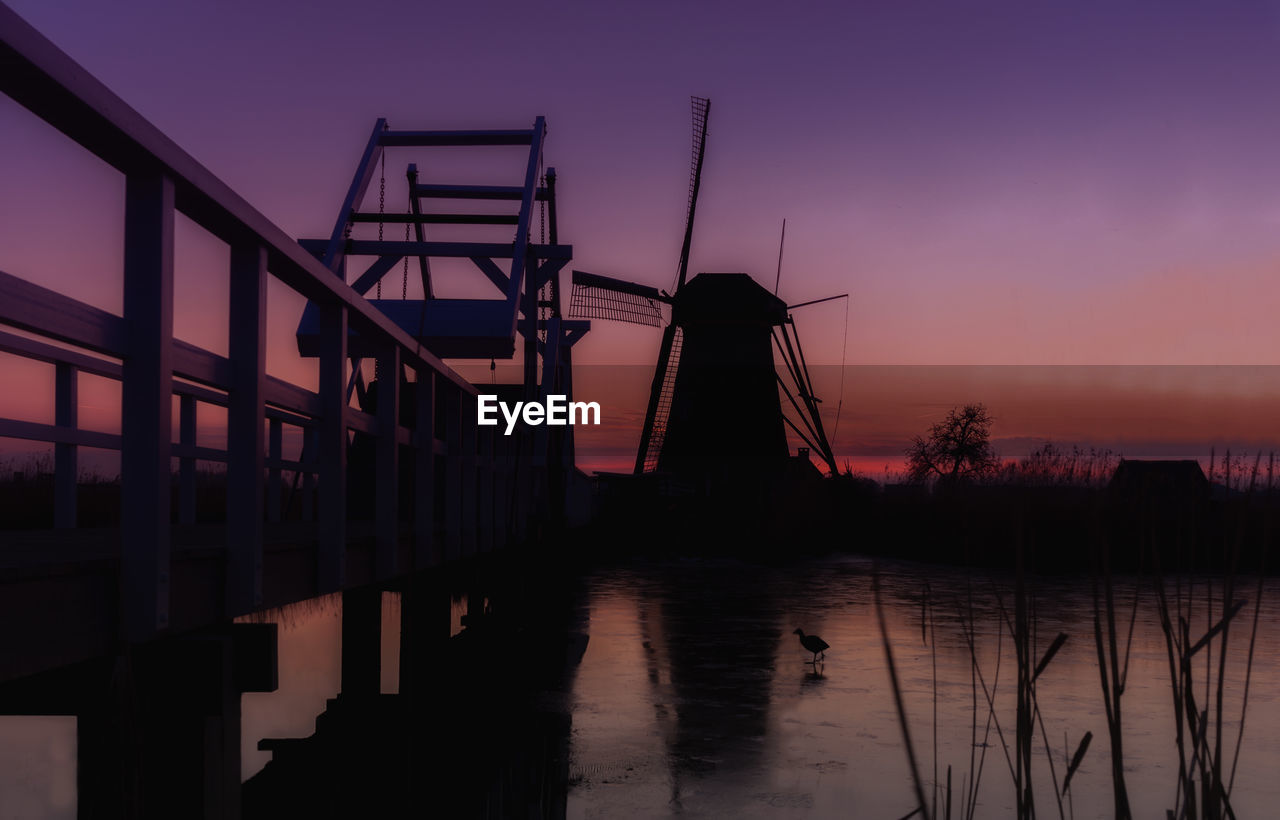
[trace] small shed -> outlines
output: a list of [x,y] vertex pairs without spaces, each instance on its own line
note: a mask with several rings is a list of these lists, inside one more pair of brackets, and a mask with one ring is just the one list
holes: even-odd
[[1198,500],[1208,497],[1210,486],[1203,470],[1198,461],[1192,459],[1178,460],[1144,460],[1122,459],[1116,468],[1108,487],[1109,492],[1123,498],[1152,497],[1169,498],[1194,498]]

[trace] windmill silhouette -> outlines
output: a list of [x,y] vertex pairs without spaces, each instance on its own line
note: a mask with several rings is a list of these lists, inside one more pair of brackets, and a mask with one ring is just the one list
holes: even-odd
[[[701,273],[688,280],[688,266],[705,152],[711,100],[694,96],[691,174],[684,236],[674,290],[669,294],[651,286],[574,270],[570,315],[576,318],[600,318],[664,328],[634,466],[635,474],[658,471],[699,479],[741,481],[763,474],[779,474],[789,456],[786,425],[823,459],[833,475],[838,469],[825,433],[795,326],[787,304],[744,273]],[[790,379],[784,379],[775,364],[775,347]],[[783,412],[781,396],[786,396],[796,419]],[[664,321],[664,307],[669,308],[670,320]]]

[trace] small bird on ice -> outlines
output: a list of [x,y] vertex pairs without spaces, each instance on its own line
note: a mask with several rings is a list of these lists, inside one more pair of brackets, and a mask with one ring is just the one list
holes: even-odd
[[825,650],[830,647],[826,642],[816,635],[806,635],[801,628],[796,628],[793,633],[799,636],[800,641],[804,649],[814,654],[813,664],[819,660],[818,656],[820,652],[825,660]]

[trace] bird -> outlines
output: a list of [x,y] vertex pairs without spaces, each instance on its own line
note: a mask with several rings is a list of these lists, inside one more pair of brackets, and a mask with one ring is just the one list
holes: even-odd
[[825,650],[829,648],[829,644],[816,635],[806,635],[801,628],[796,628],[793,633],[799,636],[800,641],[805,650],[810,651],[814,656],[813,663],[818,662],[818,656],[821,652],[825,660]]

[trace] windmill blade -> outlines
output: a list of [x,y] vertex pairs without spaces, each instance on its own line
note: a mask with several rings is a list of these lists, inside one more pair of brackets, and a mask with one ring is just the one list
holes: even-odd
[[693,154],[691,164],[691,177],[686,227],[683,241],[676,287],[676,292],[684,285],[687,275],[693,228],[705,150],[705,146],[710,107],[710,99],[693,96],[692,100],[693,120]]
[[[826,434],[818,405],[822,401],[815,396],[794,319],[788,317],[788,321],[781,326],[781,339],[776,332],[773,336],[775,343],[803,405],[798,404],[779,374],[780,385],[796,410],[799,417],[814,438],[809,446],[817,448],[818,453],[827,464],[832,476],[838,475],[839,469],[830,442]],[[793,422],[792,427],[799,430]]]
[[679,326],[672,324],[665,328],[653,379],[634,470],[636,475],[657,469],[665,438],[683,341],[683,332]]
[[572,291],[569,314],[574,318],[617,320],[656,327],[663,326],[661,304],[670,302],[669,298],[653,287],[605,276],[574,270],[572,274]]

